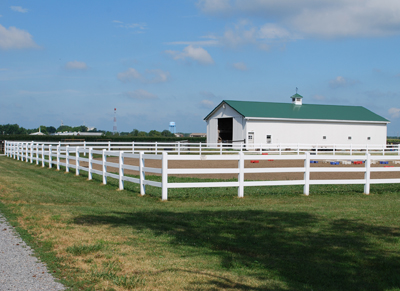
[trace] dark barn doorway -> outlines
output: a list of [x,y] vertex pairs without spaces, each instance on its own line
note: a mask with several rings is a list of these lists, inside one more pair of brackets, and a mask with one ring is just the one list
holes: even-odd
[[218,121],[218,131],[219,135],[218,138],[218,142],[227,143],[231,143],[233,138],[233,118],[219,118]]

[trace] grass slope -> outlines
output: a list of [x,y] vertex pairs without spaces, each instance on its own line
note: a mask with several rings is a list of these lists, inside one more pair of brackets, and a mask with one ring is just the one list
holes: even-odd
[[83,176],[76,176],[0,156],[0,211],[4,214],[62,282],[74,290],[310,290],[400,290],[400,185],[373,185],[369,196],[363,194],[362,186],[313,186],[309,197],[303,196],[301,187],[251,187],[245,189],[245,199],[236,198],[237,190],[232,188],[206,189],[174,189],[169,192],[169,202],[161,202],[161,189],[148,187],[146,196],[140,197],[137,185],[126,183],[127,190],[117,191],[117,181],[109,180],[109,185],[103,186],[99,177],[90,182]]

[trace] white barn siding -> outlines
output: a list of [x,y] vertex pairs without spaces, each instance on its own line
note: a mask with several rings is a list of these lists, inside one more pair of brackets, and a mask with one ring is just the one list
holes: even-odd
[[212,118],[208,120],[207,121],[207,143],[217,143],[218,139],[218,131],[217,126],[218,128],[218,123],[217,119],[213,118]]
[[[271,121],[247,120],[247,132],[254,132],[254,143],[267,143],[266,136],[271,134],[272,144],[287,143],[314,144],[386,144],[387,127],[385,123],[380,124],[374,123],[333,122],[329,122],[317,121],[313,122],[309,121]],[[326,135],[326,139],[322,138]],[[350,135],[351,139],[347,139]]]

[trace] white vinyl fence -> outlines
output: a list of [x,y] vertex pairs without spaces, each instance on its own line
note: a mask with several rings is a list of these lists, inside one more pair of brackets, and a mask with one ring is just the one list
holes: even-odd
[[[257,168],[245,168],[245,161],[252,160],[270,160],[272,155],[262,155],[240,151],[235,155],[182,155],[172,154],[165,151],[155,154],[146,154],[145,152],[121,151],[102,149],[87,148],[79,146],[22,142],[6,142],[6,156],[19,160],[34,163],[43,167],[47,164],[49,168],[56,167],[58,171],[62,165],[68,173],[72,167],[78,176],[81,170],[88,172],[88,179],[92,180],[92,173],[102,176],[103,184],[107,183],[107,177],[118,179],[120,191],[124,189],[124,181],[140,184],[140,194],[145,196],[145,186],[148,185],[162,188],[162,200],[168,200],[168,189],[177,188],[238,187],[238,197],[244,197],[244,187],[253,186],[302,185],[304,194],[309,195],[310,185],[353,184],[364,184],[364,194],[370,194],[370,184],[400,183],[400,178],[392,179],[371,179],[371,172],[400,172],[400,157],[396,155],[373,155],[369,154],[348,155],[350,154],[330,156],[306,153],[294,155],[274,155],[273,159],[277,161],[284,160],[298,160],[303,162],[303,167]],[[168,176],[181,174],[237,174],[237,181],[203,182],[173,183],[168,181]],[[169,161],[237,161],[237,167],[233,168],[169,168]],[[244,175],[252,173],[303,173],[303,178],[299,180],[257,181],[244,181]],[[362,179],[348,179],[310,180],[310,173],[325,172],[329,173],[340,172],[356,172],[365,174]],[[310,162],[321,161],[328,159],[337,161],[347,164],[353,161],[363,162],[363,167],[311,167]],[[146,173],[160,174],[162,178],[160,183],[146,179]],[[146,160],[160,160],[161,168],[146,167]],[[397,166],[383,167],[371,167],[371,165],[378,162],[390,162]],[[123,174],[126,169],[139,172],[139,178],[130,177]],[[124,159],[139,159],[139,165],[135,166],[124,163]],[[119,162],[111,162],[109,157],[116,157]],[[96,163],[101,170],[93,168]],[[93,159],[94,154],[101,158]]]
[[[165,151],[169,153],[182,154],[236,154],[243,151],[247,153],[291,154],[304,154],[304,152],[312,152],[318,154],[369,154],[367,153],[386,155],[400,155],[400,144],[390,145],[349,145],[334,144],[330,145],[306,144],[259,144],[231,143],[209,143],[169,142],[104,142],[99,141],[95,142],[44,142],[24,141],[23,143],[34,146],[37,144],[41,144],[64,147],[68,145],[87,149],[100,150],[105,149],[109,151],[115,150],[129,152],[141,152],[158,154]],[[6,151],[15,143],[11,141],[5,141],[5,145]]]

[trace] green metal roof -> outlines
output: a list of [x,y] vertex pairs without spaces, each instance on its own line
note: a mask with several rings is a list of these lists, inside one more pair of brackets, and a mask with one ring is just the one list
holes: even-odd
[[389,120],[384,118],[361,106],[322,105],[310,104],[297,105],[290,103],[258,102],[246,101],[223,100],[219,105],[204,118],[205,120],[209,118],[223,103],[227,104],[244,117],[265,118],[301,119],[322,120],[360,121],[368,121],[389,123]]

